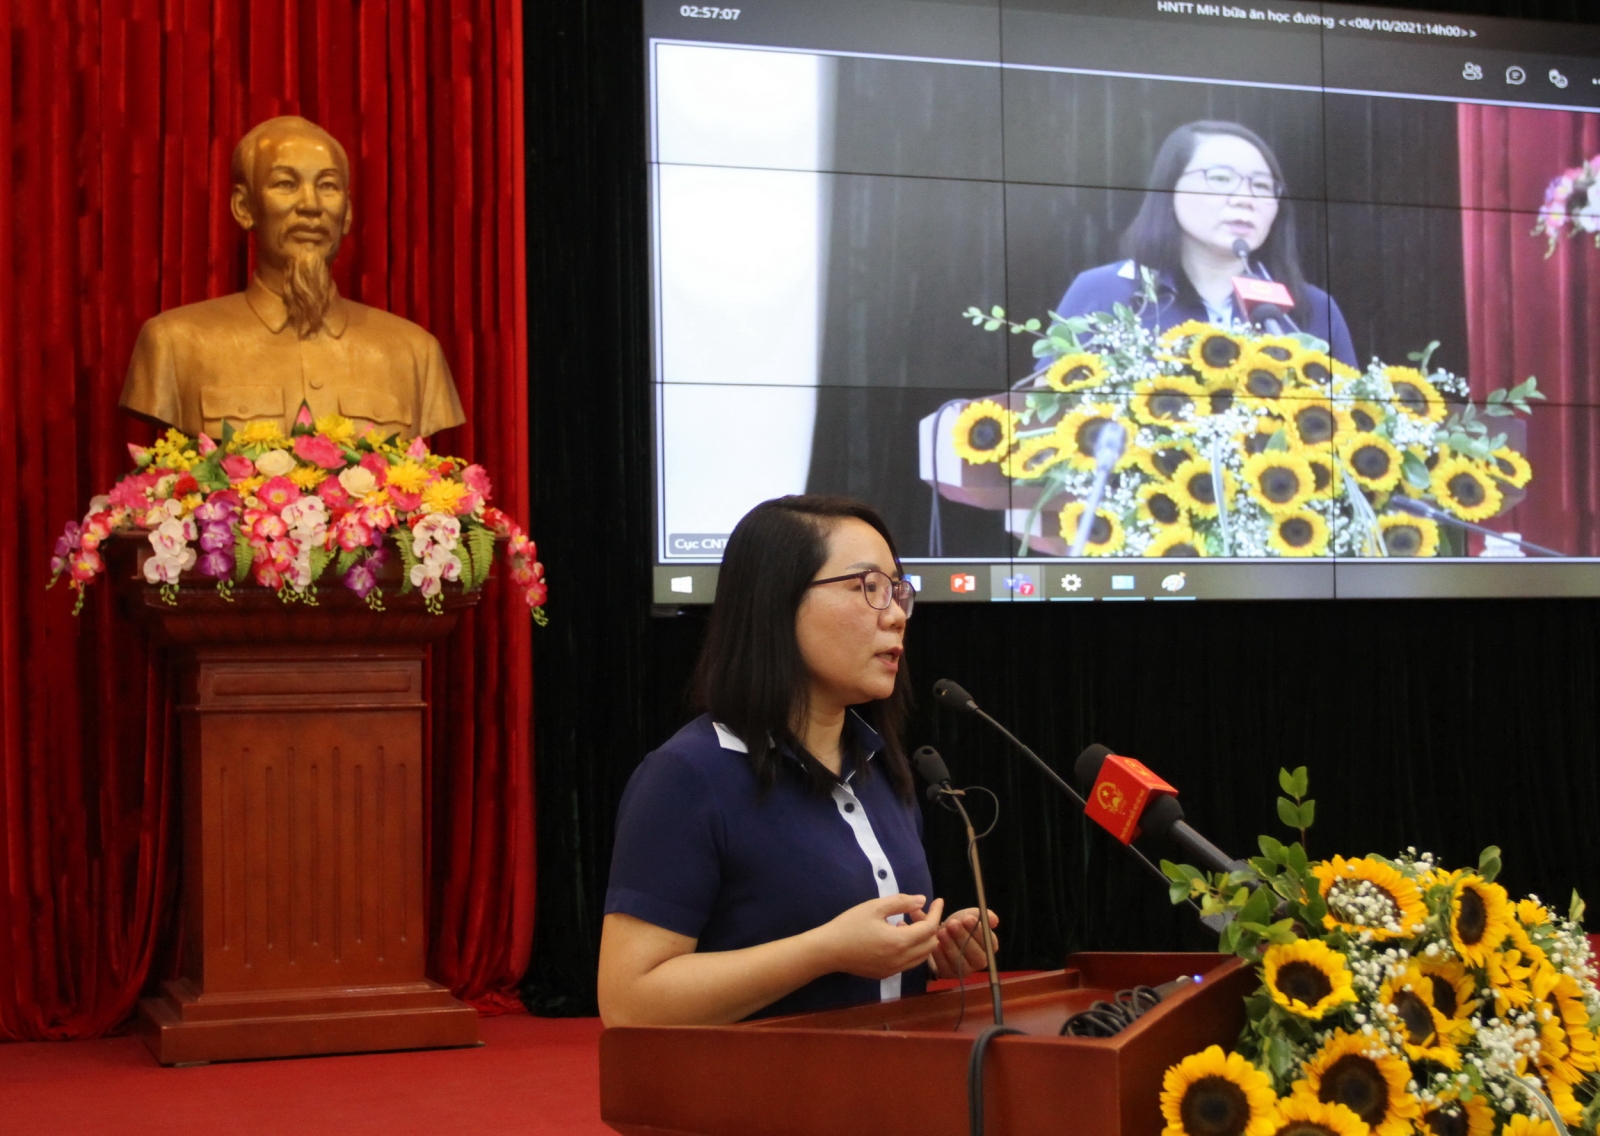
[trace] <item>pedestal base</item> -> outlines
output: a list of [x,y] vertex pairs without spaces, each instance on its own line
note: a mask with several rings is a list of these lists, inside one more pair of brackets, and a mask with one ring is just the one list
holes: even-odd
[[191,984],[182,979],[166,983],[162,995],[141,1000],[136,1027],[159,1062],[165,1065],[236,1060],[443,1047],[478,1045],[477,1012],[451,995],[445,987],[428,980],[396,986],[274,992],[263,995],[210,996],[197,993]]

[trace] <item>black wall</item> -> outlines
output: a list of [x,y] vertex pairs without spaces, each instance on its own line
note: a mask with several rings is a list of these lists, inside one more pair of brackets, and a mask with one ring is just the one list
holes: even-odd
[[[1274,831],[1275,770],[1282,765],[1309,764],[1319,819],[1310,839],[1312,855],[1394,850],[1409,843],[1466,862],[1487,842],[1505,846],[1507,886],[1564,902],[1572,886],[1600,896],[1600,858],[1591,834],[1600,800],[1600,604],[1590,600],[1162,605],[922,606],[909,627],[908,658],[921,688],[948,674],[1061,768],[1091,739],[1139,755],[1181,787],[1190,819],[1224,848],[1243,854],[1259,831]],[[686,719],[681,690],[704,624],[700,613],[661,619],[650,616],[651,474],[643,67],[639,10],[632,0],[526,4],[533,525],[552,582],[551,627],[536,634],[539,918],[525,997],[538,1013],[593,1013],[594,970],[615,803],[635,764]],[[1002,799],[1002,816],[983,853],[1008,967],[1049,967],[1078,947],[1159,948],[1197,941],[1162,893],[1049,796],[1039,778],[968,721],[953,721],[923,705],[906,740],[940,746],[960,780],[988,784]],[[1589,0],[1482,0],[1425,5],[1440,11],[1600,22]],[[927,818],[935,881],[957,906],[970,901],[956,828],[937,812]],[[1399,230],[1379,235],[1383,242],[1426,239]],[[1366,317],[1341,294],[1353,324]]]

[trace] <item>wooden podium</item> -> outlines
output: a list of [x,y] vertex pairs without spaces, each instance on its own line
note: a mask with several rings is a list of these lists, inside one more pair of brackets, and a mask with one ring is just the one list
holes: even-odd
[[[624,1136],[810,1136],[817,1133],[870,1133],[874,1136],[965,1136],[967,1128],[966,1072],[973,1036],[991,1021],[987,986],[968,986],[964,1019],[956,1030],[960,992],[950,991],[898,1001],[720,1027],[622,1027],[605,1030],[600,1039],[602,1120]],[[985,1099],[988,1130],[1008,1136],[1158,1136],[1163,1126],[1158,1102],[1165,1069],[1211,1043],[1230,1049],[1244,1024],[1244,997],[1258,985],[1254,971],[1234,956],[1215,954],[1084,954],[1069,957],[1064,970],[1004,981],[1005,1021],[1028,1035],[996,1038],[986,1054]],[[1123,988],[1166,982],[1187,973],[1203,980],[1176,993],[1113,1039],[1058,1037],[1064,1019]]]
[[109,563],[123,603],[176,656],[178,680],[173,696],[181,730],[183,975],[140,1004],[137,1026],[162,1064],[478,1044],[476,1012],[425,976],[424,665],[428,644],[446,636],[477,593],[447,593],[445,614],[427,614],[418,595],[398,596],[397,579],[386,582],[389,612],[376,614],[340,584],[321,586],[318,605],[286,605],[265,589],[240,587],[229,604],[205,581],[182,589],[174,607],[138,575],[134,549],[122,548]]

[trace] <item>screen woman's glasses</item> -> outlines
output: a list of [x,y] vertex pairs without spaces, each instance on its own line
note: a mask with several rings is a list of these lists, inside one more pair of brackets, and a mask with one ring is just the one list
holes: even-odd
[[1231,195],[1240,191],[1242,186],[1249,195],[1259,198],[1275,200],[1281,196],[1283,186],[1274,179],[1258,175],[1248,176],[1229,166],[1220,165],[1206,168],[1196,168],[1185,171],[1181,178],[1199,174],[1207,191],[1221,195]]
[[866,570],[859,572],[812,581],[806,587],[811,587],[849,580],[860,580],[862,593],[869,606],[877,610],[886,610],[892,600],[898,603],[907,619],[912,613],[916,592],[909,580],[892,578],[880,570]]

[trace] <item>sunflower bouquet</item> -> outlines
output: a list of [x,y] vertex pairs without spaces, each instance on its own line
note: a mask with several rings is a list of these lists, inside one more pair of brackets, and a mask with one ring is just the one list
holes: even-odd
[[354,424],[337,414],[313,420],[304,404],[287,436],[276,421],[223,426],[221,442],[169,430],[150,447],[128,446],[135,466],[108,494],[94,498],[81,522],[68,523],[53,552],[51,585],[64,576],[77,595],[74,613],[81,609],[86,586],[106,570],[101,547],[113,534],[144,533],[151,548],[142,573],[173,604],[186,573],[215,581],[217,592],[231,602],[234,587],[252,581],[287,602],[317,603],[317,582],[330,572],[376,611],[384,610],[381,582],[392,551],[399,559],[401,593],[419,591],[429,612],[441,612],[446,581],[471,590],[486,581],[499,542],[514,586],[519,588],[536,622],[543,624],[547,588],[535,545],[509,516],[489,503],[491,484],[484,467],[432,452],[420,437],[404,443],[370,429],[358,437]]
[[1363,372],[1329,357],[1327,344],[1309,335],[1268,336],[1243,324],[1227,327],[1189,321],[1157,335],[1123,304],[1106,314],[1015,323],[998,307],[964,313],[977,326],[1035,335],[1040,368],[1009,394],[967,402],[951,425],[953,451],[974,468],[993,464],[1010,483],[1012,500],[1030,503],[1022,545],[1062,554],[1078,532],[1095,475],[1100,432],[1116,422],[1127,438],[1087,531],[1085,555],[1172,557],[1430,556],[1464,552],[1459,535],[1396,501],[1411,498],[1467,522],[1483,521],[1515,503],[1533,476],[1530,464],[1489,421],[1529,412],[1529,400],[1542,398],[1535,379],[1490,394],[1481,408],[1471,403],[1465,379],[1429,365],[1436,343],[1401,367],[1375,361]]
[[[1576,893],[1564,918],[1531,896],[1515,903],[1498,883],[1499,849],[1487,849],[1474,869],[1451,870],[1411,848],[1400,856],[1308,861],[1301,841],[1287,845],[1264,835],[1260,854],[1239,872],[1208,877],[1192,867],[1164,863],[1176,903],[1194,897],[1206,912],[1231,914],[1222,945],[1255,964],[1262,984],[1247,1000],[1247,1024],[1232,1054],[1214,1046],[1168,1069],[1160,1102],[1168,1136],[1557,1136],[1560,1128],[1595,1133],[1600,1110],[1596,1030],[1600,1020],[1595,964],[1581,926],[1583,906]],[[1311,820],[1304,768],[1280,777],[1293,799],[1280,798],[1279,814],[1303,832]]]

